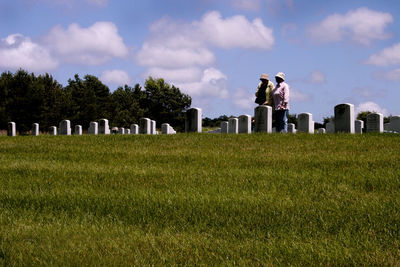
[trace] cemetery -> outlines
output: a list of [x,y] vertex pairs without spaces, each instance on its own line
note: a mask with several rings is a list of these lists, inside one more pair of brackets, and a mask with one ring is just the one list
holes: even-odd
[[382,113],[369,113],[365,122],[354,118],[354,105],[340,104],[331,109],[334,115],[324,128],[315,129],[312,113],[299,113],[297,124],[289,123],[287,134],[274,133],[271,106],[256,106],[253,115],[246,114],[223,121],[216,129],[204,130],[202,126],[202,110],[198,108],[187,109],[184,132],[175,131],[173,123],[161,122],[161,129],[156,129],[157,121],[144,117],[126,127],[115,127],[105,118],[90,122],[88,126],[73,123],[69,120],[63,120],[48,129],[41,129],[39,122],[33,122],[30,135],[17,136],[17,121],[9,122],[7,135],[0,136],[0,204],[0,231],[1,239],[0,262],[24,265],[46,263],[82,265],[124,265],[128,262],[133,265],[256,265],[267,263],[274,265],[290,265],[294,263],[302,265],[345,265],[351,262],[357,265],[399,265],[399,230],[400,204],[398,195],[400,171],[399,116],[393,116],[384,126]]

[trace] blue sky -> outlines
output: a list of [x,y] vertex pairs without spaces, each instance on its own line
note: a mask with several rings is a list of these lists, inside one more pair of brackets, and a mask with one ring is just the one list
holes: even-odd
[[87,74],[98,76],[113,92],[119,85],[142,83],[149,75],[162,78],[178,87],[193,98],[192,106],[202,108],[204,116],[253,114],[254,105],[254,93],[262,73],[268,73],[272,79],[277,72],[284,72],[290,88],[290,113],[311,112],[315,121],[322,121],[323,117],[331,116],[335,105],[341,103],[354,103],[357,112],[364,110],[378,111],[386,116],[400,114],[400,0],[325,0],[201,0],[195,1],[173,0],[145,0],[141,1],[103,0],[0,0],[0,71],[15,71],[20,68],[39,74],[47,72],[64,85],[77,73],[82,77]]

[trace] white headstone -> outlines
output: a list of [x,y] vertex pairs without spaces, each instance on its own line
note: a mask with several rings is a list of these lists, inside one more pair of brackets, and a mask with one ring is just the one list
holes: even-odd
[[303,132],[313,134],[314,132],[314,122],[312,119],[312,114],[310,113],[300,113],[298,116],[298,127],[297,131],[299,132]]
[[196,132],[201,133],[202,131],[202,110],[199,108],[192,108],[187,110],[185,118],[185,132]]
[[98,124],[97,122],[90,122],[90,125],[88,130],[88,134],[95,135],[97,135],[99,133],[99,129]]
[[75,128],[75,135],[82,135],[82,126],[80,125],[76,125]]
[[364,126],[364,121],[360,120],[355,120],[355,133],[362,134]]
[[139,134],[139,125],[137,124],[131,124],[130,128],[131,132],[131,134]]
[[230,118],[228,121],[228,133],[230,133],[237,134],[238,132],[238,118]]
[[382,133],[383,131],[383,114],[379,113],[371,113],[367,115],[366,126],[366,132],[377,132]]
[[250,134],[251,132],[251,116],[249,115],[242,115],[238,117],[238,122],[239,126],[238,127],[238,131],[239,133],[243,133]]
[[319,128],[317,132],[319,134],[325,134],[326,133],[326,129],[324,128]]
[[10,136],[16,136],[16,123],[14,122],[8,122],[8,126],[7,135]]
[[355,122],[354,105],[352,104],[347,103],[343,104],[335,105],[334,110],[335,120],[334,118],[335,126],[335,132],[337,133],[339,132],[350,133],[354,134],[355,130],[354,128],[355,126],[354,120]]
[[151,133],[152,135],[157,134],[156,127],[156,121],[152,120],[151,121]]
[[125,134],[130,135],[131,133],[130,129],[125,129]]
[[262,105],[258,105],[254,110],[255,126],[254,131],[257,132],[264,132],[271,133],[272,131],[272,109],[270,106]]
[[121,127],[120,126],[118,133],[124,135],[125,133],[125,128]]
[[221,123],[221,133],[228,133],[228,121],[224,121],[222,122]]
[[71,135],[71,124],[69,120],[64,120],[60,122],[59,127],[59,135]]
[[111,133],[109,126],[109,121],[106,119],[100,119],[98,125],[98,134],[107,134],[107,135]]
[[39,124],[37,123],[33,123],[32,126],[32,135],[34,136],[38,136],[39,134]]
[[139,133],[142,134],[151,134],[151,120],[147,118],[141,118],[139,122],[140,126],[139,124]]
[[397,116],[392,116],[390,119],[390,130],[393,131],[400,132],[400,115],[395,115]]
[[295,124],[292,123],[288,123],[288,133],[296,133],[296,131]]
[[55,126],[51,126],[49,129],[49,134],[52,136],[56,136],[57,134],[57,127]]
[[176,131],[167,123],[163,123],[161,126],[162,134],[176,134]]

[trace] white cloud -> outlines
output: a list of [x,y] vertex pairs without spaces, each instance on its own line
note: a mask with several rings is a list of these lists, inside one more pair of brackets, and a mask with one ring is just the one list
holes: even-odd
[[310,75],[309,82],[315,84],[324,84],[326,82],[326,78],[323,72],[316,70],[314,71],[312,71]]
[[120,86],[122,86],[126,84],[130,84],[132,81],[133,80],[129,77],[128,73],[122,70],[107,70],[101,73],[100,79],[101,81],[107,84],[114,84]]
[[356,115],[361,112],[366,111],[375,112],[383,114],[385,116],[389,115],[387,109],[383,108],[382,108],[377,104],[373,102],[369,101],[369,102],[362,103],[358,105],[355,109],[355,113]]
[[378,12],[364,7],[362,7],[355,10],[352,10],[343,15],[339,14],[334,14],[327,17],[323,21],[309,27],[308,32],[312,39],[318,42],[337,42],[349,38],[358,43],[365,45],[369,45],[372,41],[386,39],[390,37],[390,34],[386,33],[385,28],[394,21],[393,16],[389,13]]
[[380,66],[386,66],[396,64],[400,64],[400,43],[399,43],[397,44],[396,44],[391,47],[386,48],[379,52],[379,53],[371,55],[367,61],[365,62],[368,64]]
[[233,94],[232,102],[235,107],[242,109],[249,109],[253,108],[255,104],[254,103],[255,98],[254,94],[250,93],[244,89],[242,88],[238,88]]
[[375,79],[382,80],[399,81],[400,79],[400,68],[396,68],[398,69],[394,69],[387,72],[377,72],[373,75]]
[[299,102],[305,102],[310,100],[311,99],[310,95],[301,92],[293,88],[290,88],[290,100],[288,101]]
[[216,11],[211,11],[204,15],[202,19],[199,23],[195,23],[198,27],[203,35],[204,40],[218,47],[227,48],[233,48],[237,47],[248,48],[254,48],[267,49],[271,48],[274,43],[273,30],[265,26],[260,18],[256,18],[251,22],[247,20],[244,16],[239,15],[224,19],[222,18],[220,13]]
[[219,12],[213,11],[205,14],[200,21],[194,21],[191,23],[178,22],[166,17],[157,21],[150,26],[150,38],[143,45],[136,57],[137,61],[140,65],[155,67],[168,67],[177,68],[197,66],[209,66],[215,62],[215,55],[210,49],[211,45],[222,48],[253,48],[270,49],[274,42],[273,31],[264,25],[261,19],[257,18],[250,22],[243,16],[234,16],[229,18],[223,19]]
[[223,74],[220,70],[213,68],[208,68],[203,71],[201,79],[199,81],[195,81],[184,83],[179,83],[175,84],[180,88],[180,90],[188,94],[193,97],[193,96],[198,97],[209,97],[226,98],[228,97],[227,82],[227,76]]
[[31,41],[30,37],[25,37],[21,34],[12,34],[5,38],[0,40],[0,66],[7,69],[14,70],[21,68],[31,72],[39,71],[37,72],[47,71],[55,69],[58,65],[57,60],[52,57],[49,52],[46,48],[36,43]]
[[245,10],[256,11],[260,9],[261,7],[261,0],[230,0],[231,4],[235,7],[239,9]]
[[72,24],[65,30],[60,26],[55,26],[44,39],[47,46],[50,47],[55,54],[61,57],[67,62],[93,65],[97,65],[105,63],[116,57],[123,57],[128,54],[128,50],[119,34],[116,25],[111,22],[98,22],[87,28],[82,28],[76,23]]
[[145,72],[144,77],[145,78],[151,76],[154,78],[162,78],[166,80],[166,81],[178,83],[185,83],[193,81],[200,81],[203,75],[203,73],[201,69],[196,67],[192,67],[179,69],[174,69],[160,68],[154,67],[156,68],[150,68]]
[[136,58],[138,63],[141,65],[147,66],[168,67],[177,68],[196,65],[203,66],[211,64],[215,62],[215,57],[213,53],[206,48],[202,47],[169,47],[164,44],[160,43],[149,43],[147,42],[143,44],[142,49],[138,53]]

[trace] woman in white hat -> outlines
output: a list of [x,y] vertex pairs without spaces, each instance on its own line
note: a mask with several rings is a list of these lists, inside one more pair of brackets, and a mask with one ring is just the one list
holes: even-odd
[[284,82],[285,78],[285,74],[279,71],[275,76],[276,82],[277,84],[272,93],[276,118],[276,132],[282,132],[287,133],[287,123],[289,108],[289,85]]

